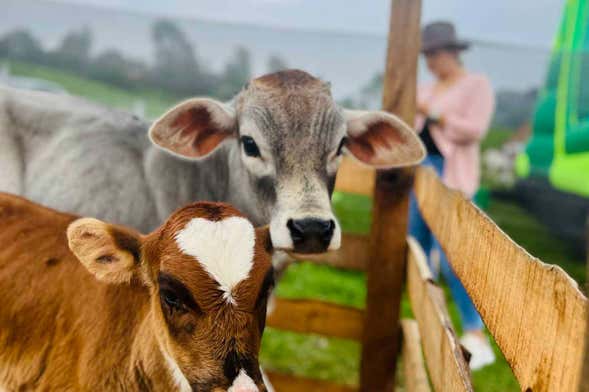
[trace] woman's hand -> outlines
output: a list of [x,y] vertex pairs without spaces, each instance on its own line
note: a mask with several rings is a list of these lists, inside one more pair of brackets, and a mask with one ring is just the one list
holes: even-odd
[[427,104],[422,103],[418,103],[417,108],[417,113],[422,115],[425,117],[430,119],[434,123],[438,125],[443,128],[444,126],[444,120],[441,114],[439,113],[432,113],[432,112]]
[[429,113],[429,108],[427,104],[423,103],[418,103],[417,106],[417,113],[424,116],[425,117],[427,117]]

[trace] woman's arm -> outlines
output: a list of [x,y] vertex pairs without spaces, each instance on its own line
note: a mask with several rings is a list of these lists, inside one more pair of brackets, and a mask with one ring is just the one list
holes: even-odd
[[469,92],[464,95],[464,101],[460,105],[466,109],[461,113],[442,113],[438,123],[442,128],[444,133],[452,142],[460,144],[468,144],[482,139],[490,124],[494,109],[495,100],[493,91],[489,81],[485,78],[479,78],[469,86]]

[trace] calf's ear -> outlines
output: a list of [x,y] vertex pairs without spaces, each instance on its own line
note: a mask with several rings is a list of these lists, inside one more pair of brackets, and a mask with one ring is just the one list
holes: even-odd
[[225,140],[237,136],[237,120],[233,109],[224,103],[208,98],[194,98],[181,103],[170,110],[153,123],[149,131],[149,137],[153,144],[172,154],[188,159],[197,160],[205,157],[211,153]]
[[414,130],[402,120],[393,114],[381,111],[344,110],[348,137],[345,147],[356,159],[363,163],[380,169],[384,169],[415,165],[422,161],[426,152],[422,142]]
[[142,240],[139,234],[123,228],[105,223],[94,218],[81,218],[70,224],[67,230],[69,248],[80,261],[98,280],[115,284],[129,282],[135,277],[139,277],[141,246]]

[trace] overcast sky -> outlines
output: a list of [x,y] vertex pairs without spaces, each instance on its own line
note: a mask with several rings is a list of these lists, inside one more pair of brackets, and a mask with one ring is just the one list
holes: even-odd
[[[179,0],[57,0],[63,2],[75,2],[161,15],[201,18],[237,23],[259,24],[287,28],[349,32],[358,32],[382,35],[386,33],[389,14],[390,0]],[[564,0],[423,0],[423,22],[446,19],[454,21],[460,34],[468,38],[545,47],[549,47],[551,43],[562,13]]]

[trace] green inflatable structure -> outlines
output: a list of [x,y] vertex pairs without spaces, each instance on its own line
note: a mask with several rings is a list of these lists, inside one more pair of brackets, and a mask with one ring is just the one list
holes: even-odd
[[547,177],[554,188],[589,198],[589,12],[589,2],[585,0],[569,0],[566,5],[563,18],[553,51],[545,85],[539,96],[533,120],[533,135],[524,153],[520,154],[516,163],[516,170],[519,177],[540,176]]
[[516,188],[528,206],[553,229],[564,237],[575,240],[579,246],[584,242],[586,221],[589,206],[589,0],[568,0],[565,5],[562,21],[554,45],[545,83],[539,95],[533,117],[533,132],[524,152],[516,158],[516,174],[521,180]]

